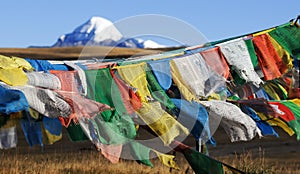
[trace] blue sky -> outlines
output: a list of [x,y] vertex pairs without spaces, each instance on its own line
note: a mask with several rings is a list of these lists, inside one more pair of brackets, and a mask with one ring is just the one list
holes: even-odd
[[56,0],[28,0],[24,1],[20,0],[7,0],[1,2],[0,19],[1,23],[0,28],[0,47],[27,47],[31,45],[47,46],[54,44],[59,36],[66,33],[72,32],[75,28],[88,20],[91,16],[100,16],[108,19],[114,22],[130,16],[146,14],[158,14],[170,16],[180,19],[192,25],[200,31],[211,41],[252,32],[282,24],[286,22],[300,14],[300,4],[295,0],[291,0],[287,2],[270,0],[234,1],[223,1],[219,0],[211,1],[185,1],[165,0],[161,1],[137,0],[122,1],[112,0],[103,1],[99,0],[92,1]]

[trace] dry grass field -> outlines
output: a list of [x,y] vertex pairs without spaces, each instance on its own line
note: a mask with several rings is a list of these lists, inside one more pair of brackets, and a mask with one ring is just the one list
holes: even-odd
[[[6,174],[7,173],[48,173],[55,174],[68,173],[72,174],[91,173],[116,173],[121,174],[129,173],[133,174],[152,173],[160,173],[158,174],[172,173],[176,174],[183,173],[193,174],[192,170],[184,159],[180,154],[177,158],[177,162],[180,167],[180,170],[174,170],[170,171],[169,167],[164,166],[156,159],[152,160],[154,166],[153,168],[139,164],[134,161],[126,160],[122,160],[117,164],[112,164],[107,160],[97,151],[81,151],[69,153],[60,153],[60,152],[33,154],[28,153],[26,154],[19,154],[17,148],[15,151],[7,152],[2,152],[0,156],[1,160],[0,167],[0,173]],[[239,169],[248,173],[276,173],[293,174],[300,173],[300,165],[298,160],[288,160],[284,162],[281,162],[263,157],[254,158],[252,153],[246,152],[232,158],[220,157],[218,159]]]
[[[96,151],[90,142],[82,142],[78,143],[70,142],[65,132],[62,140],[52,145],[45,145],[43,152],[39,146],[29,147],[24,140],[22,132],[18,132],[19,138],[18,148],[0,151],[0,173],[6,174],[9,173],[49,173],[53,174],[94,173],[129,173],[133,174],[152,173],[166,174],[170,173],[179,174],[193,174],[192,170],[182,155],[178,153],[176,155],[176,160],[181,170],[171,170],[167,167],[162,165],[158,159],[152,159],[154,167],[152,168],[138,163],[134,161],[121,159],[118,164],[112,164],[102,156],[100,152]],[[264,173],[295,174],[300,173],[300,142],[296,141],[295,137],[288,137],[282,130],[277,130],[281,138],[267,137],[260,139],[255,139],[249,142],[230,143],[226,136],[222,136],[224,132],[220,129],[216,133],[214,137],[218,143],[216,147],[209,147],[210,156],[239,169],[247,173],[260,174]],[[186,143],[192,145],[194,140],[188,139]],[[226,173],[230,173],[228,170]]]

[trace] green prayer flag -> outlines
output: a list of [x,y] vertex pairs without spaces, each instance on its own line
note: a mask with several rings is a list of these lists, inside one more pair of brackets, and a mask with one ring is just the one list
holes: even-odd
[[93,125],[94,129],[96,129],[97,134],[99,139],[101,143],[106,144],[124,144],[131,140],[135,138],[136,134],[136,130],[134,124],[132,120],[128,115],[124,115],[120,116],[121,115],[116,115],[108,122],[103,120],[103,119],[100,114],[93,119],[90,119]]
[[253,66],[255,69],[258,65],[258,59],[256,55],[255,49],[253,43],[251,39],[247,39],[249,40],[245,40],[245,43],[248,49],[248,51],[250,55],[251,61],[253,65]]
[[295,119],[297,120],[294,120],[287,122],[288,126],[294,131],[296,135],[296,139],[299,140],[300,140],[300,119]]
[[106,104],[115,109],[116,110],[107,110],[98,115],[94,118],[89,120],[92,122],[93,126],[97,133],[98,137],[103,144],[123,144],[127,142],[132,139],[134,139],[136,135],[136,131],[134,123],[128,114],[122,101],[119,89],[112,77],[108,68],[104,68],[97,70],[89,70],[85,71],[88,87],[87,91],[88,93],[88,98],[89,98],[98,102]]
[[67,128],[68,136],[71,141],[75,142],[88,140],[88,138],[83,131],[79,124],[74,124],[72,121],[69,126]]
[[111,107],[115,108],[115,111],[107,110],[101,113],[102,117],[103,117],[104,121],[108,121],[115,115],[124,115],[128,114],[123,103],[119,89],[112,77],[108,68],[102,68],[104,69],[94,70],[89,70],[85,71],[86,77],[87,78],[88,90],[87,89],[88,94],[87,97],[98,102],[109,105]]
[[296,104],[290,101],[286,100],[283,100],[279,102],[283,104],[291,110],[297,120],[300,120],[300,107]]
[[233,78],[235,84],[241,86],[245,84],[246,82],[246,80],[245,80],[241,77],[239,75],[233,66],[232,68],[231,66],[230,71],[230,72]]
[[170,99],[162,88],[159,84],[152,72],[147,66],[146,71],[146,77],[148,84],[148,88],[150,92],[152,97],[156,100],[158,101],[170,111],[175,109],[176,107],[175,105]]
[[202,153],[197,151],[186,145],[180,142],[176,141],[171,145],[176,147],[175,148],[174,150],[181,152],[183,154],[190,165],[196,174],[223,174],[224,172],[223,168],[223,164],[220,162],[207,156]]
[[282,27],[278,27],[274,30],[269,33],[269,35],[273,38],[291,55],[296,59],[300,60],[300,41],[299,43],[300,37],[300,28],[296,27],[298,26],[293,25],[289,24],[291,25],[286,25]]
[[144,164],[148,166],[153,167],[153,165],[150,160],[150,151],[151,149],[135,141],[131,141],[129,144],[130,146],[130,150],[131,154],[136,161],[140,163]]
[[297,139],[298,140],[300,140],[300,107],[291,101],[283,100],[279,102],[281,103],[286,106],[286,107],[290,109],[290,110],[294,115],[295,116],[295,120],[293,120],[286,123],[288,124],[290,128],[292,128],[295,133],[296,133]]
[[224,173],[222,163],[215,160],[193,149],[189,148],[183,150],[183,153],[188,162],[189,163],[196,174],[222,174]]

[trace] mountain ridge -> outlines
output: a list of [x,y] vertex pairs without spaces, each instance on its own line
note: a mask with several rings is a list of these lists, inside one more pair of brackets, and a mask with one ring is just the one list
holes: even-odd
[[101,17],[94,16],[88,20],[88,21],[77,27],[75,29],[73,32],[65,34],[59,37],[56,43],[49,47],[62,47],[85,46],[110,46],[130,48],[161,48],[166,47],[151,40],[145,40],[138,38],[125,38],[121,33],[114,25],[111,21]]

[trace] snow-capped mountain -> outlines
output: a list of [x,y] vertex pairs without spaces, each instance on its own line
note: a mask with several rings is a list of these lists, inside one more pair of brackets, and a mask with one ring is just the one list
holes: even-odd
[[114,26],[112,22],[108,20],[101,17],[93,17],[80,26],[75,29],[72,33],[66,34],[61,36],[53,46],[54,47],[58,47],[81,46],[91,45],[98,46],[115,46],[119,47],[138,48],[160,48],[165,46],[159,44],[151,40],[144,40],[137,38],[124,38],[119,30]]

